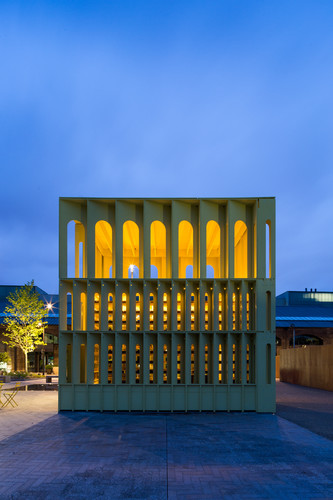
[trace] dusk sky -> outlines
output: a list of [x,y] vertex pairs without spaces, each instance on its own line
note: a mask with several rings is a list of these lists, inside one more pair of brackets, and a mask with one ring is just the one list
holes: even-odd
[[277,292],[310,288],[329,291],[333,290],[333,0],[296,1],[270,0],[134,1],[0,1],[0,85],[1,241],[0,246],[1,284],[21,285],[34,278],[36,284],[49,293],[58,293],[58,196],[81,197],[250,197],[275,196],[277,207]]

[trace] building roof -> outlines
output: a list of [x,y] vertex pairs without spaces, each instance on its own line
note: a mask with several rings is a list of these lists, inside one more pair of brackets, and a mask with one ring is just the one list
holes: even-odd
[[293,326],[298,327],[333,327],[333,292],[325,292],[309,289],[304,291],[288,291],[276,297],[276,327],[289,327]]

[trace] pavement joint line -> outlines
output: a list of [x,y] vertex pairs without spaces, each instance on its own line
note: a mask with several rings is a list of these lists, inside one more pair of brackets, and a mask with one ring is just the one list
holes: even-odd
[[[112,493],[112,498],[192,498],[282,498],[333,498],[333,440],[305,428],[314,425],[312,408],[320,402],[325,426],[326,418],[332,423],[333,407],[333,395],[325,391],[308,390],[288,384],[278,384],[278,404],[287,403],[290,414],[269,415],[252,413],[157,414],[137,415],[88,412],[57,413],[57,392],[23,391],[18,395],[19,409],[0,411],[2,438],[0,445],[0,497],[15,500],[22,498],[91,498]],[[294,423],[293,403],[299,405],[302,399],[303,416],[309,414],[309,422]]]

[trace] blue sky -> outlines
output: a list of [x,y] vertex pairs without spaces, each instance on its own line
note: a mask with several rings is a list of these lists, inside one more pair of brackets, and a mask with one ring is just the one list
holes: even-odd
[[1,203],[0,284],[21,284],[32,279],[51,294],[58,290],[58,196],[147,197],[242,197],[277,196],[277,292],[308,287],[332,291],[333,275],[333,200],[333,140],[333,1],[327,1],[155,1],[2,1],[0,5],[0,155],[2,178]]

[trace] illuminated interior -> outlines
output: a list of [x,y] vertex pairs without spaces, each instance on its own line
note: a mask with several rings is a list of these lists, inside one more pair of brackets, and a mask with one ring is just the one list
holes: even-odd
[[236,346],[234,343],[232,346],[232,382],[235,383],[236,383]]
[[187,221],[180,221],[178,229],[178,254],[179,278],[186,278],[186,270],[187,266],[193,266],[193,228],[191,224]]
[[100,382],[100,353],[99,344],[95,344],[94,347],[94,384],[99,384]]
[[177,293],[177,330],[181,330],[182,328],[182,298],[180,293]]
[[205,348],[205,383],[208,383],[208,346],[206,343]]
[[138,344],[136,345],[135,364],[135,381],[136,383],[140,383],[141,362],[140,359],[140,345]]
[[214,278],[221,278],[220,267],[220,228],[219,224],[215,221],[212,220],[207,223],[206,228],[206,265],[211,266],[214,270]]
[[247,256],[248,245],[247,226],[243,221],[239,220],[235,223],[234,230],[234,278],[248,278],[248,260]]
[[222,361],[223,363],[222,354],[222,346],[223,345],[219,344],[218,349],[218,379],[219,383],[221,383],[223,382],[222,371]]
[[154,300],[154,295],[151,293],[149,297],[149,320],[150,330],[154,330],[155,309]]
[[195,367],[195,348],[193,343],[191,346],[191,383],[194,383]]
[[123,293],[122,296],[122,330],[127,330],[127,297],[125,293]]
[[136,223],[132,221],[128,220],[123,225],[123,278],[127,278],[130,277],[130,266],[135,266],[139,269],[139,229]]
[[114,307],[113,296],[112,294],[108,294],[108,330],[113,330],[114,328]]
[[99,293],[95,293],[94,296],[94,328],[95,330],[99,330],[100,328],[100,297]]
[[150,231],[151,247],[150,251],[151,265],[156,266],[158,273],[158,278],[167,278],[166,265],[166,230],[165,226],[162,222],[158,221],[154,221],[151,225]]
[[136,326],[136,330],[140,330],[141,328],[141,307],[140,294],[137,293],[136,296],[135,310]]
[[114,383],[113,382],[113,347],[110,343],[110,345],[108,345],[108,355],[107,368],[108,380],[108,384]]
[[204,317],[205,323],[205,330],[208,330],[209,328],[209,308],[208,295],[206,292],[205,297],[205,313]]
[[112,229],[110,224],[103,220],[99,220],[95,225],[95,278],[111,278],[113,277],[110,272],[110,268],[112,271]]
[[149,351],[149,381],[150,383],[154,383],[154,345],[152,344],[150,344]]
[[126,368],[127,360],[127,351],[126,344],[122,344],[122,359],[121,357],[122,363],[122,383],[127,383],[127,372]]
[[223,311],[223,306],[222,293],[219,293],[218,300],[218,320],[219,330],[222,330],[223,328],[223,315],[222,317]]
[[182,350],[181,345],[177,345],[177,384],[180,384],[181,382],[181,364],[182,358],[181,360],[182,354]]
[[166,293],[164,293],[163,296],[163,329],[166,330],[168,329],[168,298]]
[[[190,307],[191,309],[190,313],[191,325],[191,331],[193,331],[197,329],[196,326],[196,313],[195,308],[196,310],[195,300],[195,296],[193,292],[191,295],[191,303]],[[194,346],[193,347],[194,349]]]
[[168,383],[168,349],[166,343],[163,347],[163,383]]
[[86,326],[87,308],[87,300],[86,293],[82,292],[80,295],[81,307],[80,326],[80,330],[86,330]]
[[236,330],[236,295],[234,292],[232,295],[232,318],[233,330]]
[[250,329],[250,310],[249,297],[249,293],[247,293],[246,296],[246,329],[248,332]]

